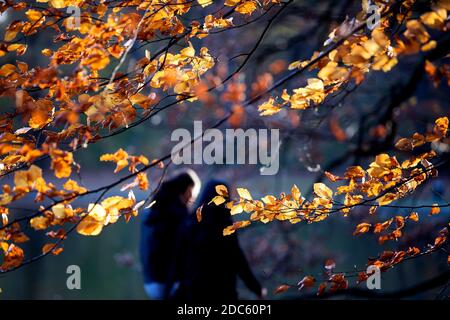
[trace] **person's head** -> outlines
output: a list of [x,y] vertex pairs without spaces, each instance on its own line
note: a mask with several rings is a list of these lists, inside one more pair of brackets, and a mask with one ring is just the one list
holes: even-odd
[[180,171],[174,173],[173,177],[166,181],[162,184],[160,189],[155,196],[154,199],[156,201],[155,205],[159,202],[160,204],[169,203],[175,198],[178,198],[184,205],[188,206],[192,204],[195,200],[198,194],[200,187],[200,181],[197,175],[193,170],[189,169],[184,170]]
[[197,174],[191,169],[186,169],[180,172],[171,180],[174,186],[174,190],[175,194],[179,195],[180,200],[186,205],[189,206],[193,204],[197,197],[201,186],[200,180]]

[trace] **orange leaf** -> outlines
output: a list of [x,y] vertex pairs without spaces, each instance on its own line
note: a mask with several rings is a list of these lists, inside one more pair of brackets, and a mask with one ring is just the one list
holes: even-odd
[[419,220],[419,216],[417,212],[413,212],[407,217],[413,221],[417,222]]
[[327,284],[324,282],[320,284],[318,289],[317,294],[319,296],[323,295],[323,294],[325,291],[327,287]]
[[371,226],[371,224],[367,223],[362,223],[358,224],[354,232],[353,231],[353,235],[357,235],[368,232]]
[[290,287],[289,285],[281,285],[279,286],[275,289],[274,294],[280,294],[287,291]]
[[196,217],[199,223],[200,221],[201,223],[202,217],[202,209],[203,205],[201,205],[198,209],[197,207],[196,213]]
[[303,289],[301,288],[305,288],[312,287],[314,285],[315,281],[314,277],[310,276],[305,276],[303,279],[298,282],[299,290]]
[[433,204],[433,206],[430,211],[430,215],[436,215],[440,213],[440,206],[439,208],[437,204]]
[[44,245],[42,249],[42,253],[45,254],[50,253],[50,250],[53,255],[59,255],[63,250],[63,248],[56,248],[54,243],[48,243]]

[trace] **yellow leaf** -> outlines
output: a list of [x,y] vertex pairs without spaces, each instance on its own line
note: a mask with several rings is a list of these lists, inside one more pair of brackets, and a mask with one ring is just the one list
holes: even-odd
[[253,1],[244,1],[244,2],[236,7],[236,11],[242,14],[250,15],[251,14],[255,11],[257,7],[255,2]]
[[78,233],[88,236],[94,236],[98,235],[102,231],[103,225],[103,223],[98,221],[94,218],[90,216],[85,216],[82,221],[78,224],[76,229]]
[[198,3],[203,7],[205,7],[213,3],[213,0],[197,0]]
[[333,195],[333,193],[331,189],[327,187],[324,183],[315,183],[313,187],[314,191],[314,192],[318,197],[327,199],[331,199]]
[[267,195],[261,199],[264,203],[271,205],[275,205],[276,204],[276,200],[277,200],[274,196],[270,195]]
[[139,172],[137,176],[138,186],[139,184],[139,189],[144,190],[148,190],[149,186],[149,181],[146,173],[144,172]]
[[440,15],[436,12],[432,11],[425,13],[420,16],[420,20],[426,25],[432,28],[440,28],[444,25],[445,21],[445,17]]
[[195,49],[194,49],[191,44],[190,46],[185,48],[180,51],[181,56],[188,58],[194,58],[195,56]]
[[210,202],[210,203],[213,202],[214,204],[218,206],[219,205],[225,202],[226,201],[224,197],[220,196],[215,196]]
[[7,42],[9,42],[15,39],[18,33],[18,30],[7,30],[5,33],[4,40]]
[[252,197],[250,193],[247,189],[243,188],[237,188],[237,191],[239,195],[242,199],[248,200],[252,200]]
[[[101,205],[100,204],[96,204],[90,203],[88,206],[88,215],[98,221],[99,221],[103,222],[106,216],[106,212],[105,208]],[[105,201],[110,201],[107,199],[103,200]]]
[[386,194],[379,198],[377,201],[379,204],[381,206],[390,204],[391,202],[397,199],[397,196],[395,194],[391,193],[386,193]]
[[243,208],[242,204],[236,204],[238,205],[233,205],[231,209],[231,215],[233,215],[238,214],[243,212]]
[[51,167],[54,171],[56,177],[58,178],[62,178],[69,177],[71,174],[72,170],[71,166],[73,163],[73,154],[70,152],[56,149],[51,151],[50,155],[52,160],[51,163]]
[[128,160],[129,156],[127,152],[121,148],[113,154],[105,154],[100,157],[100,161],[109,161],[116,162],[116,168],[114,172],[115,173],[119,172],[121,170],[127,166],[128,166]]
[[64,8],[67,6],[65,2],[67,1],[63,0],[50,0],[50,5],[57,9]]
[[24,44],[12,44],[7,47],[7,49],[9,52],[16,51],[18,55],[23,55],[25,52],[27,48],[28,47]]
[[57,219],[64,219],[65,217],[65,205],[61,203],[59,204],[57,204],[52,207],[52,211],[54,215]]
[[441,137],[442,137],[446,136],[449,124],[449,119],[446,117],[443,117],[439,118],[435,121],[434,132]]
[[27,170],[17,171],[15,174],[14,179],[14,183],[16,187],[30,187],[34,186],[35,183],[38,178],[42,177],[42,169],[35,165],[33,165]]
[[269,101],[266,102],[260,105],[259,104],[258,111],[259,111],[261,116],[268,116],[273,115],[281,111],[281,109],[278,104],[275,104],[275,100],[272,98],[270,98]]
[[70,179],[64,183],[63,188],[66,190],[73,191],[80,194],[87,192],[87,189],[78,185],[79,184],[75,181]]
[[0,69],[0,76],[3,77],[7,77],[16,71],[16,66],[11,64],[4,64],[6,65],[2,65]]
[[223,231],[223,236],[227,236],[235,232],[235,228],[234,230],[233,226],[230,226],[226,227]]
[[42,230],[47,228],[49,222],[47,218],[42,216],[38,216],[38,217],[33,218],[30,220],[30,224],[33,229],[38,230]]
[[299,201],[301,196],[301,193],[298,187],[294,184],[292,188],[291,189],[291,193],[294,200]]
[[45,50],[44,48],[41,52],[42,54],[48,57],[49,57],[53,54],[52,50],[51,50],[47,48]]

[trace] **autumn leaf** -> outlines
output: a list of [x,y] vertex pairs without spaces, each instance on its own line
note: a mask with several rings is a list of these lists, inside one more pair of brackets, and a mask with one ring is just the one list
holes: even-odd
[[435,121],[434,132],[435,133],[440,137],[442,137],[446,136],[449,124],[449,119],[446,117],[442,117],[440,118],[439,118]]
[[332,190],[322,183],[315,183],[313,186],[314,192],[318,197],[326,199],[331,199],[333,194]]
[[324,294],[327,287],[327,283],[324,282],[320,284],[318,288],[318,290],[316,294],[318,295],[316,296],[320,296]]
[[87,236],[95,236],[101,233],[101,232],[103,228],[103,222],[99,221],[94,218],[90,216],[86,216],[81,221],[76,228],[78,233]]
[[440,236],[439,236],[435,238],[434,246],[438,247],[442,245],[447,240],[446,237]]
[[407,251],[407,254],[410,256],[415,256],[419,254],[420,253],[420,249],[416,247],[409,247]]
[[371,224],[367,223],[362,223],[358,224],[354,232],[353,231],[353,235],[359,235],[368,232],[370,230]]
[[216,187],[215,185],[215,190],[217,194],[224,197],[228,197],[229,193],[228,195],[228,191],[226,187],[227,186],[221,185],[217,185]]
[[403,151],[409,151],[413,150],[414,146],[410,139],[406,138],[403,138],[398,141],[397,142],[395,145],[396,148]]
[[252,200],[252,197],[250,193],[247,189],[243,188],[237,188],[237,191],[239,195],[242,199],[248,200]]
[[149,189],[149,181],[146,173],[145,172],[141,172],[137,174],[136,178],[138,183],[139,189],[144,191]]
[[311,276],[306,276],[301,280],[299,281],[297,285],[299,286],[298,290],[301,290],[303,288],[308,288],[313,286],[315,282],[315,278]]
[[87,189],[83,187],[79,186],[77,182],[71,179],[69,179],[64,183],[63,188],[69,191],[72,191],[76,193],[81,194],[87,192]]
[[324,172],[324,173],[327,178],[332,182],[335,182],[341,179],[339,176],[334,175],[331,173],[327,171]]
[[279,286],[274,290],[274,294],[280,294],[285,292],[290,289],[290,286],[284,284]]
[[202,211],[203,205],[201,205],[201,206],[197,208],[196,213],[196,217],[198,222],[201,222],[202,220]]
[[30,224],[33,229],[38,230],[42,230],[47,228],[49,223],[49,221],[47,217],[39,216],[34,218],[33,217],[30,221]]
[[5,64],[0,67],[0,77],[7,77],[12,74],[16,71],[16,66],[15,66],[11,64]]
[[3,263],[0,266],[0,271],[4,271],[12,269],[19,267],[22,263],[24,259],[24,251],[19,247],[13,244],[8,245],[10,246],[2,246],[4,253]]
[[299,201],[301,196],[301,193],[298,187],[294,184],[292,188],[291,189],[291,193],[294,200]]
[[54,171],[57,178],[61,178],[68,177],[71,175],[72,169],[71,167],[74,161],[73,158],[73,154],[70,152],[65,151],[61,150],[52,150],[50,154],[51,156],[52,161],[51,163],[51,167]]
[[433,206],[430,211],[430,215],[436,215],[440,213],[440,208],[437,204],[433,204]]
[[243,212],[243,208],[242,204],[235,204],[237,205],[233,205],[231,209],[231,215],[233,215],[238,214]]
[[415,222],[419,221],[419,216],[417,212],[411,212],[409,216],[407,217],[410,219]]
[[128,153],[121,148],[113,154],[105,154],[100,157],[100,161],[111,161],[116,163],[116,168],[114,172],[115,173],[119,172],[120,171],[124,168],[128,166],[129,162],[128,161],[129,157]]
[[88,214],[82,218],[82,219],[79,223],[76,228],[77,232],[83,235],[90,236],[95,236],[101,233],[103,228],[105,219],[107,215],[105,208],[99,204],[94,204],[90,203],[88,207]]
[[45,244],[42,249],[42,253],[45,254],[52,253],[54,255],[59,255],[63,250],[63,248],[56,248],[55,245],[56,244],[50,243],[46,244]]
[[225,202],[226,200],[225,198],[219,195],[220,196],[216,196],[208,203],[212,203],[211,202],[218,206],[219,205]]
[[211,4],[212,4],[213,1],[211,0],[197,0],[199,4],[203,7],[205,7]]
[[223,231],[223,235],[226,236],[231,234],[235,232],[236,229],[242,228],[246,227],[251,224],[251,222],[246,220],[242,220],[244,221],[238,221],[233,223],[233,225],[226,227]]
[[42,169],[35,165],[33,165],[27,170],[17,171],[14,176],[14,184],[18,187],[33,187],[36,180],[40,177],[42,177]]

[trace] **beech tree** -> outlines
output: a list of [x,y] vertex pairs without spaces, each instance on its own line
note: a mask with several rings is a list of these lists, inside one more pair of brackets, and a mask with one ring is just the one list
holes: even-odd
[[[437,90],[446,90],[450,82],[448,0],[428,1],[403,0],[319,1],[324,9],[317,13],[307,12],[308,1],[280,0],[126,0],[50,0],[20,1],[4,0],[0,5],[0,12],[15,18],[6,28],[0,41],[0,96],[5,105],[0,118],[1,179],[11,178],[12,183],[2,183],[0,242],[2,257],[0,273],[8,273],[47,256],[62,254],[64,241],[74,232],[87,236],[96,236],[108,225],[137,216],[142,209],[151,206],[150,199],[137,200],[132,189],[154,192],[161,181],[148,178],[151,171],[165,172],[170,162],[170,154],[154,158],[145,154],[129,154],[126,146],[98,158],[98,166],[111,166],[111,174],[123,173],[114,182],[97,188],[82,185],[77,177],[84,170],[76,161],[78,150],[117,136],[182,104],[194,108],[205,108],[215,122],[210,128],[218,128],[226,123],[236,128],[248,114],[256,114],[260,122],[272,127],[271,121],[284,124],[292,135],[303,135],[315,140],[321,123],[329,123],[326,139],[349,144],[348,153],[321,166],[311,190],[302,191],[295,185],[289,190],[255,199],[250,188],[236,188],[236,197],[223,186],[216,186],[217,195],[213,201],[216,205],[224,204],[240,219],[223,231],[224,237],[251,224],[279,221],[294,224],[318,223],[333,215],[348,216],[357,208],[365,211],[354,231],[355,241],[366,233],[377,234],[380,245],[402,238],[405,224],[421,224],[418,209],[428,208],[430,215],[438,215],[448,202],[402,205],[402,200],[413,196],[449,164],[448,95],[441,110],[428,112],[434,118],[426,126],[417,122],[408,135],[400,135],[398,113],[408,116],[401,108],[414,94],[423,74]],[[395,78],[401,60],[412,61],[412,74],[405,83],[401,82],[362,119],[354,119],[357,133],[350,138],[340,123],[345,115],[336,116],[349,96],[356,95],[373,74]],[[410,246],[408,250],[382,251],[366,263],[386,271],[405,261],[430,254],[448,246],[449,221],[432,231],[434,241],[427,246]],[[351,276],[361,283],[370,276],[365,267],[351,272],[337,272],[334,260],[325,263],[326,277],[319,281],[312,274],[300,278],[298,283],[281,285],[275,292],[280,293],[292,287],[317,287],[318,294],[348,288]],[[284,46],[264,42],[272,30],[289,23],[289,16],[304,17],[310,24],[285,36]],[[39,256],[29,256],[22,248],[23,243],[33,240],[25,230],[28,226],[49,238]],[[8,211],[28,195],[34,197],[35,207],[31,212],[12,215]],[[313,42],[316,50],[311,54],[297,50],[295,60],[289,50],[303,41]],[[372,223],[379,207],[393,208],[392,218]],[[242,43],[238,37],[248,30],[253,34],[252,43]],[[230,48],[220,48],[228,32],[235,38]],[[33,65],[32,54],[46,57],[46,65]],[[80,204],[82,199],[94,195],[98,199],[87,206]],[[37,39],[46,46],[36,51],[30,38]],[[48,182],[43,175],[48,172],[55,176],[59,183]],[[395,214],[397,208],[410,210],[407,215]],[[196,216],[201,224],[200,207]],[[46,158],[51,166],[41,165]],[[112,193],[119,186],[120,194]],[[345,110],[350,113],[362,110]]]

